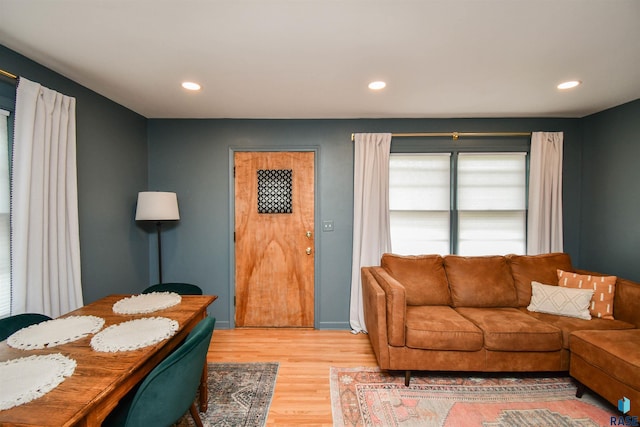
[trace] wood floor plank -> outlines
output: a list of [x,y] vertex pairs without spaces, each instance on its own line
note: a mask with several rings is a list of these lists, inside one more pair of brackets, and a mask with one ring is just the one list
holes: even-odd
[[216,330],[213,335],[207,361],[221,363],[279,362],[279,370],[274,394],[267,422],[267,426],[332,426],[329,377],[330,367],[376,367],[377,363],[367,335],[363,334],[354,335],[349,331],[275,328],[271,329],[243,328],[242,329]]

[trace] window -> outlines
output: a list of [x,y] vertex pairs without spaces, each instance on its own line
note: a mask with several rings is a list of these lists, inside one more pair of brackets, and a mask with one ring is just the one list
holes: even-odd
[[405,254],[450,253],[450,243],[450,154],[394,154],[390,155],[389,180],[389,192],[390,222],[392,249],[394,253]]
[[482,255],[515,253],[524,254],[526,249],[526,182],[527,158],[525,152],[505,153],[453,153],[426,154],[392,154],[390,161],[389,191],[392,251],[401,254],[439,254]]
[[11,296],[10,279],[10,253],[9,249],[10,241],[9,195],[9,148],[8,125],[9,113],[4,110],[0,110],[0,318],[10,315],[10,300]]
[[511,253],[524,254],[526,249],[526,158],[525,153],[487,153],[477,154],[461,153],[458,157],[457,203],[458,215],[458,253],[462,255],[504,254]]

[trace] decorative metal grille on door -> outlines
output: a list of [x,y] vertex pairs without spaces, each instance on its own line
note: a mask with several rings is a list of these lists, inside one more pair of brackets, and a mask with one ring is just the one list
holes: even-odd
[[258,188],[258,213],[263,214],[285,213],[292,214],[292,169],[286,170],[257,170]]

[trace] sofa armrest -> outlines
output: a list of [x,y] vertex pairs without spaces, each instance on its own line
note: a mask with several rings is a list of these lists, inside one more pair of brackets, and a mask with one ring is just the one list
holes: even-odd
[[399,281],[394,278],[383,267],[373,267],[372,273],[379,285],[385,293],[388,342],[390,346],[405,346],[406,310],[406,292],[404,287]]
[[[613,307],[614,311],[613,315],[616,320],[621,320],[633,324],[640,329],[640,283],[618,277],[616,283]],[[606,274],[577,269],[575,273],[584,274],[589,274],[597,276],[602,276]]]
[[379,364],[382,368],[389,366],[388,342],[386,320],[386,300],[384,291],[378,284],[371,271],[372,267],[362,267],[361,271],[363,302],[363,307],[365,323],[371,344]]

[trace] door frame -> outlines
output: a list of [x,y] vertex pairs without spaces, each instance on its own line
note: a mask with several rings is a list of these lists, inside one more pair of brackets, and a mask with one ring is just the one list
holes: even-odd
[[235,190],[234,167],[235,152],[314,152],[314,242],[314,317],[314,329],[319,329],[319,324],[320,302],[318,285],[320,282],[320,251],[318,250],[320,246],[320,233],[318,233],[320,220],[319,216],[320,208],[318,170],[320,146],[288,146],[284,147],[280,146],[266,147],[232,147],[229,148],[229,169],[228,173],[229,183],[229,238],[229,299],[228,303],[229,313],[229,329],[235,329],[235,299],[236,295],[235,258],[235,244],[234,240],[235,222]]

